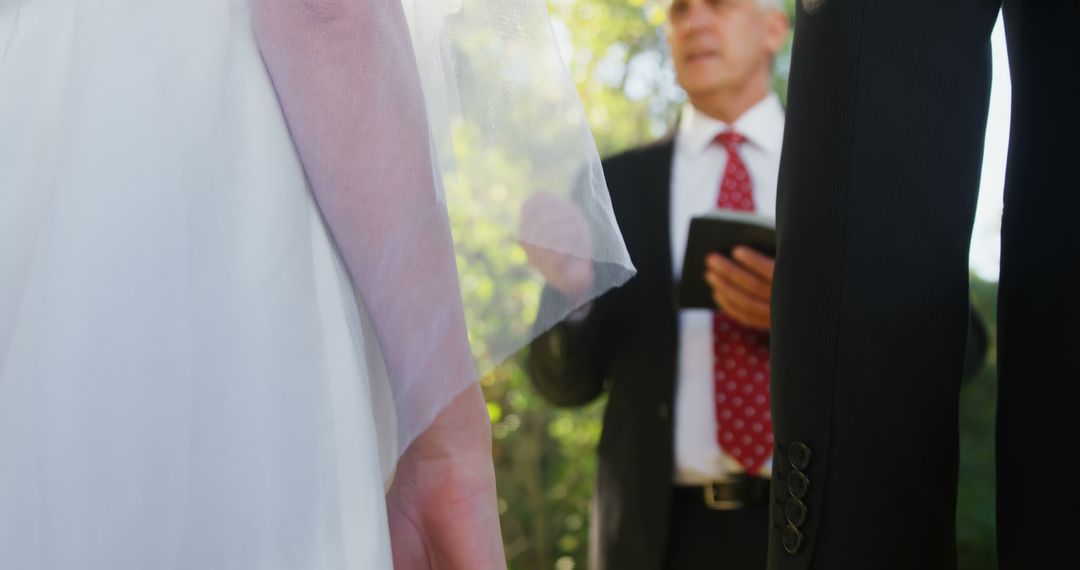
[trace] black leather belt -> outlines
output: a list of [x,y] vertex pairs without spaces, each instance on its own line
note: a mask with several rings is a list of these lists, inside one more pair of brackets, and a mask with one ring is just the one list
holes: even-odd
[[737,475],[703,485],[693,486],[676,486],[676,492],[680,494],[696,494],[699,500],[703,500],[706,507],[713,510],[735,510],[743,508],[767,505],[769,500],[770,479],[753,476]]

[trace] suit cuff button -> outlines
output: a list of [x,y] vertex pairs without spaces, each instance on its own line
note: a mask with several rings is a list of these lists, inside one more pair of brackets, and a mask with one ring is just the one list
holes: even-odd
[[793,442],[788,451],[788,460],[793,469],[800,471],[805,471],[810,464],[812,458],[812,454],[808,446],[801,442]]
[[788,522],[796,527],[801,527],[805,521],[808,513],[805,503],[799,499],[793,497],[788,500],[785,509],[785,514]]
[[810,480],[805,474],[800,471],[793,471],[788,474],[786,483],[789,494],[794,498],[801,499],[807,495],[810,484]]
[[789,554],[795,554],[801,549],[803,538],[802,533],[794,525],[790,524],[784,528],[782,535],[782,541],[785,552]]

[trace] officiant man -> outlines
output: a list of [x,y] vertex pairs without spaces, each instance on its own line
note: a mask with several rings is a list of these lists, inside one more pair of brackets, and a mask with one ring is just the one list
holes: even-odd
[[[600,570],[762,569],[766,566],[772,439],[769,405],[769,341],[772,259],[749,249],[737,250],[733,258],[711,255],[706,276],[720,311],[678,310],[674,304],[691,218],[721,207],[773,218],[785,116],[778,97],[769,91],[773,60],[787,38],[788,20],[781,0],[673,0],[669,7],[668,38],[678,80],[689,99],[671,136],[603,161],[615,213],[638,275],[533,342],[530,354],[531,378],[540,392],[557,405],[582,405],[609,391],[601,440],[593,529],[593,568]],[[557,306],[589,285],[566,278],[575,271],[536,264],[541,273],[561,276],[545,290],[543,304]],[[968,359],[972,372],[985,353],[985,335],[977,334]],[[551,255],[534,258],[551,263]]]
[[[675,282],[681,272],[690,219],[718,208],[752,212],[773,219],[784,119],[781,101],[770,89],[773,59],[786,42],[789,22],[781,0],[671,0],[668,39],[678,81],[689,97],[671,136],[603,161],[616,217],[639,275],[533,342],[530,359],[531,376],[539,392],[558,405],[582,405],[610,390],[599,451],[597,510],[593,516],[596,570],[757,569],[765,567],[768,533],[768,495],[772,438],[769,404],[768,337],[772,258],[748,249],[737,250],[733,259],[717,254],[709,258],[707,278],[720,311],[675,309]],[[556,304],[563,293],[549,285],[543,302]],[[564,276],[559,286],[574,289]]]

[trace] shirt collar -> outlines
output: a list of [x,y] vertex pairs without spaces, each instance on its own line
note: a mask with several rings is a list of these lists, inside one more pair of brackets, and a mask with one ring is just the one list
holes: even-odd
[[676,137],[677,147],[682,151],[698,154],[706,150],[719,133],[732,129],[746,137],[747,143],[758,147],[768,153],[779,153],[782,145],[784,118],[784,110],[777,96],[771,91],[767,96],[750,108],[731,125],[707,115],[688,103],[683,107]]

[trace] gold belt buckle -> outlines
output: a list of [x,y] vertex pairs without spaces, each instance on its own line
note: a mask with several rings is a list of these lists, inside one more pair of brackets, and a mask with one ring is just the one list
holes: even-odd
[[707,507],[713,510],[718,510],[723,511],[740,509],[744,506],[743,502],[738,500],[721,498],[717,496],[717,486],[727,481],[720,481],[707,484],[703,486],[704,490],[704,497]]

